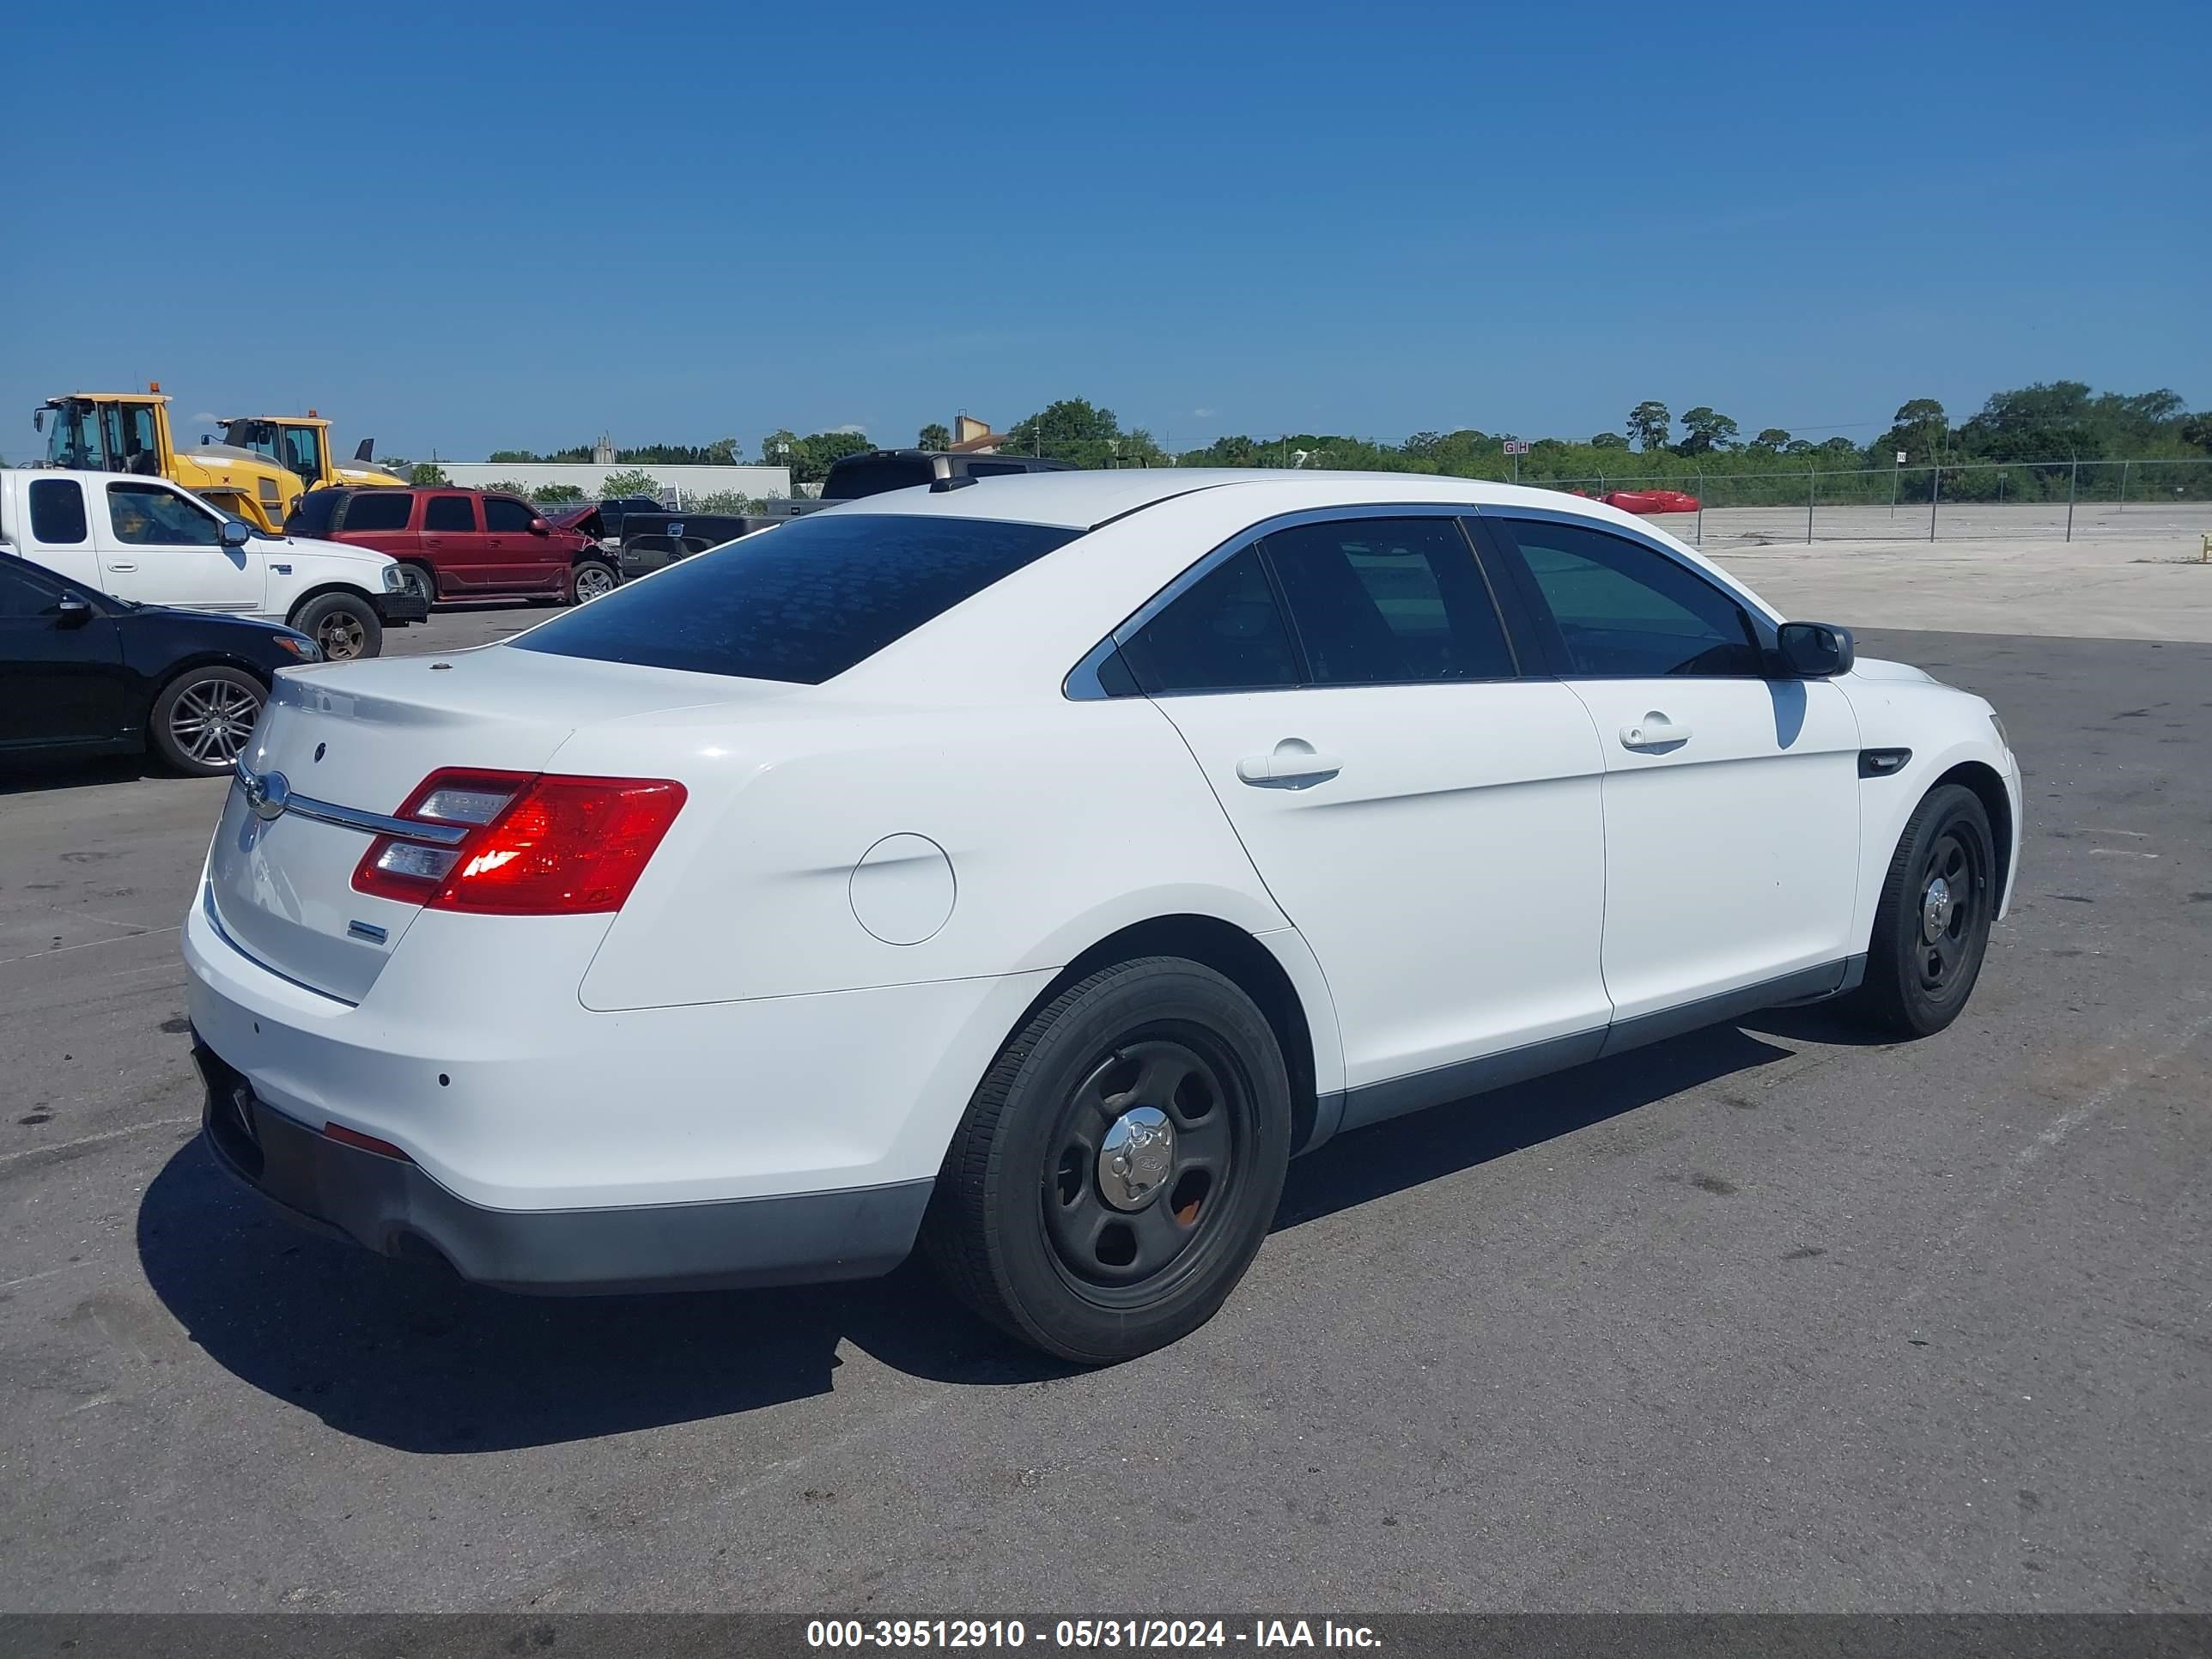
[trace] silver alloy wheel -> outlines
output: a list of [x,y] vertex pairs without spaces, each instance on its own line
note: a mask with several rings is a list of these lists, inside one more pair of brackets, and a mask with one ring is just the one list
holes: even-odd
[[574,601],[579,604],[589,602],[613,591],[617,584],[613,577],[602,567],[588,566],[575,571],[573,585]]
[[331,661],[352,660],[362,654],[366,643],[366,630],[358,619],[343,611],[334,611],[323,618],[317,629],[317,640],[325,659]]
[[261,699],[246,689],[227,680],[211,678],[187,685],[175,701],[168,718],[169,731],[180,750],[197,762],[211,767],[234,764],[245,746],[260,713]]

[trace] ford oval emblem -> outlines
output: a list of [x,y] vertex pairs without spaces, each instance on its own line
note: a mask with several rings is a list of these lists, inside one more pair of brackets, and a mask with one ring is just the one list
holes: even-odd
[[246,797],[249,806],[258,817],[264,821],[272,821],[282,816],[287,808],[290,793],[289,781],[282,771],[273,771],[248,775],[244,779]]

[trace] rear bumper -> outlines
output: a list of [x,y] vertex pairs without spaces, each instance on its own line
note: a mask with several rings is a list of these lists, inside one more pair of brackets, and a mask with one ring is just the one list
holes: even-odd
[[385,626],[399,626],[428,620],[428,602],[418,594],[385,592],[377,596],[374,602],[380,617]]
[[197,1039],[193,1054],[205,1086],[203,1134],[220,1164],[297,1223],[392,1257],[440,1257],[468,1280],[526,1293],[569,1294],[794,1284],[870,1277],[890,1271],[909,1252],[933,1186],[924,1180],[842,1191],[665,1205],[527,1211],[501,1210],[471,1203],[446,1188],[411,1162],[340,1142],[259,1101],[246,1079]]

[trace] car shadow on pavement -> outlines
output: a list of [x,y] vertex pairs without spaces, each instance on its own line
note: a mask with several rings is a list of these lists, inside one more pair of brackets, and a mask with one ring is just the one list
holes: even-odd
[[157,764],[150,756],[141,754],[93,759],[54,757],[11,758],[0,769],[0,797],[152,778],[171,778],[178,776]]
[[[178,1151],[149,1185],[137,1216],[138,1255],[152,1290],[208,1356],[255,1388],[318,1416],[336,1430],[404,1451],[448,1455],[549,1444],[744,1412],[830,1392],[844,1343],[910,1376],[968,1386],[1007,1386],[1065,1376],[1073,1369],[1013,1344],[957,1307],[915,1261],[881,1281],[782,1290],[560,1298],[528,1297],[474,1287],[438,1267],[387,1260],[295,1228],[223,1172],[197,1137]],[[1786,1055],[1790,1050],[1723,1026],[1564,1074],[1344,1135],[1320,1156],[1295,1163],[1274,1225],[1278,1231],[1439,1178]]]

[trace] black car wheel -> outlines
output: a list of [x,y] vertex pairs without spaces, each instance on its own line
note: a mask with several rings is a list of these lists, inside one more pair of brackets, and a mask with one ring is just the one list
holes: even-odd
[[149,717],[149,734],[158,753],[172,767],[196,776],[217,776],[231,771],[246,745],[267,696],[264,684],[241,670],[207,665],[185,671],[169,681],[156,696]]
[[1986,811],[1973,791],[1948,784],[1930,792],[1916,810],[1903,833],[1880,893],[1860,1004],[1872,1021],[1906,1038],[1933,1034],[1954,1022],[1968,1000],[1982,966],[1999,893],[1993,840]]
[[1180,958],[1152,957],[1115,964],[1068,987],[1010,1040],[973,1098],[943,1165],[923,1235],[924,1248],[953,1290],[985,1317],[1047,1352],[1088,1364],[1124,1360],[1172,1342],[1209,1320],[1242,1278],[1265,1237],[1283,1187],[1291,1130],[1290,1085],[1279,1046],[1264,1014],[1237,985],[1209,968]]
[[315,639],[327,661],[343,661],[377,656],[380,653],[382,624],[367,599],[347,592],[332,592],[319,595],[301,606],[291,619],[291,625]]

